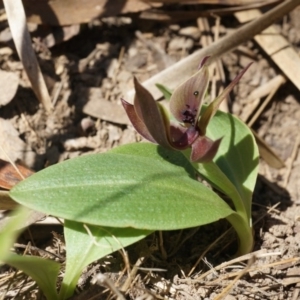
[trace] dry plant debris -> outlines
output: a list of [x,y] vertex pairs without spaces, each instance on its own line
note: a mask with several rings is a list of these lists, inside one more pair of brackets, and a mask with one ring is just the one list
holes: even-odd
[[[78,294],[71,299],[114,299],[217,299],[222,296],[226,299],[298,299],[300,288],[300,222],[299,85],[298,75],[300,44],[299,7],[273,25],[271,40],[266,45],[261,35],[245,38],[246,42],[217,61],[214,67],[211,92],[217,94],[250,60],[255,62],[227,102],[227,109],[249,122],[258,135],[273,150],[275,158],[283,161],[286,167],[275,169],[262,160],[260,174],[254,198],[253,213],[256,245],[252,254],[234,259],[229,258],[233,253],[235,237],[230,233],[222,236],[227,225],[223,222],[195,229],[173,232],[155,233],[136,245],[129,247],[125,253],[117,253],[91,265],[82,275],[78,285]],[[189,61],[191,54],[204,47],[209,48],[211,44],[237,29],[240,25],[228,7],[216,6],[220,1],[205,1],[212,6],[206,6],[197,1],[190,5],[166,4],[164,0],[155,3],[128,1],[122,9],[122,16],[118,16],[109,7],[106,17],[94,18],[89,7],[79,14],[69,14],[77,18],[85,17],[86,24],[67,42],[68,37],[47,44],[40,33],[45,24],[32,29],[33,45],[50,94],[54,109],[48,116],[36,100],[23,66],[18,59],[7,30],[8,26],[5,13],[1,11],[0,55],[1,73],[5,78],[5,92],[0,95],[0,144],[12,161],[21,161],[25,165],[37,171],[49,165],[84,154],[103,152],[115,146],[141,140],[139,136],[134,132],[120,106],[120,98],[133,88],[133,74],[141,81],[148,80],[168,84],[159,77],[167,68],[180,60],[184,62]],[[16,245],[16,252],[32,254],[59,260],[64,259],[64,242],[59,224],[32,225],[29,231],[23,235]],[[42,299],[36,285],[23,274],[6,266],[1,266],[0,294],[5,299]],[[213,10],[221,12],[218,18],[189,14],[201,10]],[[254,1],[222,1],[244,10],[243,5],[252,5]],[[174,15],[171,23],[157,23],[157,19],[171,11]],[[35,15],[30,15],[28,21],[53,24],[53,19],[42,19]],[[67,23],[63,20],[66,14],[57,19],[60,25],[77,25],[82,19]],[[277,53],[270,53],[270,45],[287,45]],[[193,72],[197,65],[183,64],[187,72]],[[145,20],[146,13],[153,14],[155,21]],[[173,70],[178,81],[182,81],[182,73]],[[277,62],[274,58],[280,51],[284,57]],[[181,22],[174,18],[176,12],[181,12]],[[49,27],[53,38],[55,30],[63,28]],[[30,11],[29,1],[24,1],[26,10]],[[235,9],[235,16],[239,18],[243,14]],[[266,147],[267,157],[271,156],[270,149]],[[1,149],[0,158],[7,160]],[[125,13],[136,11],[138,16]],[[63,5],[64,1],[57,1],[56,5]],[[256,1],[257,8],[264,1]],[[182,11],[187,12],[185,20]],[[7,215],[3,210],[2,219]]]

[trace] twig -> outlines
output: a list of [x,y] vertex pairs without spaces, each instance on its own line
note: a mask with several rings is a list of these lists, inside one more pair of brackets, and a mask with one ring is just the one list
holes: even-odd
[[65,258],[58,254],[53,253],[49,251],[36,247],[37,246],[19,244],[20,243],[14,243],[14,247],[17,248],[19,248],[26,249],[27,253],[29,248],[32,251],[36,251],[40,253],[46,254],[50,256],[52,256],[59,259],[60,261],[64,261]]
[[165,261],[166,260],[168,256],[167,257],[167,253],[164,247],[163,236],[163,235],[162,231],[158,231],[159,235],[159,248],[161,252],[162,257]]
[[277,203],[270,208],[261,216],[257,219],[255,221],[253,224],[253,226],[257,224],[259,221],[263,219],[269,214],[273,211],[275,211],[276,207],[279,206],[280,202]]
[[[292,257],[294,258],[289,258],[281,261],[267,264],[260,263],[260,264],[251,268],[247,269],[247,273],[256,272],[261,270],[278,266],[281,266],[291,264],[295,264],[299,262],[300,260],[300,258],[298,257]],[[234,272],[223,275],[209,283],[211,284],[215,284],[214,285],[225,280],[227,280],[236,276],[239,275],[240,272]],[[265,290],[270,288],[270,286],[269,286],[265,288]],[[277,253],[276,253],[275,255],[281,255]]]
[[298,283],[295,288],[293,294],[293,295],[291,300],[296,300],[300,298],[298,298],[300,290],[300,286],[299,283]]
[[247,124],[250,128],[256,121],[260,115],[273,98],[275,94],[276,94],[278,90],[281,86],[283,84],[286,82],[285,78],[281,76],[280,78],[281,80],[282,81],[278,82],[277,86],[272,89],[272,90],[259,108],[254,115],[247,123]]
[[[243,261],[248,260],[254,255],[258,258],[260,257],[269,256],[273,255],[273,253],[267,253],[267,250],[265,249],[261,249],[261,250],[244,255],[231,260],[223,263],[215,267],[214,266],[214,271],[217,271],[222,269],[232,264]],[[195,279],[198,282],[204,280],[208,275],[212,273],[212,270],[208,270],[210,271],[205,272]],[[280,255],[282,253],[277,254],[276,252],[276,255]]]
[[[222,38],[207,47],[197,51],[168,68],[152,77],[143,83],[144,87],[148,89],[155,99],[159,99],[162,95],[160,91],[156,88],[155,84],[159,83],[166,86],[171,89],[173,89],[183,81],[189,78],[196,69],[202,57],[211,55],[210,63],[227,52],[237,47],[265,29],[299,5],[300,5],[300,0],[287,0],[277,6],[263,15]],[[134,91],[129,91],[129,98],[133,98]]]
[[286,82],[286,78],[283,76],[279,74],[264,84],[259,86],[248,95],[246,99],[241,99],[241,103],[245,103],[245,106],[240,116],[238,117],[241,119],[245,122],[247,122],[255,110],[259,107],[260,103],[260,99],[269,95],[272,91],[272,90],[277,89],[279,85],[283,84],[283,82]]
[[123,285],[119,290],[125,293],[126,293],[130,286],[132,284],[135,277],[139,269],[139,267],[144,261],[145,257],[140,257],[135,264],[132,269],[128,277]]

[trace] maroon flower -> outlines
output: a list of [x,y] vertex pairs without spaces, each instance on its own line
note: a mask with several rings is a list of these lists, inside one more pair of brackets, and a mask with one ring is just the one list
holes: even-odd
[[206,64],[209,57],[205,57],[201,63],[198,72],[191,77],[177,88],[172,95],[170,99],[170,111],[174,117],[179,123],[170,120],[168,113],[163,106],[156,102],[150,93],[134,78],[134,84],[136,92],[133,105],[121,98],[123,106],[132,124],[139,134],[148,140],[170,149],[183,150],[191,146],[191,161],[204,163],[212,160],[216,153],[220,144],[221,139],[214,141],[205,136],[207,126],[210,120],[215,114],[222,101],[230,92],[246,71],[250,65],[245,68],[215,100],[211,102],[200,117],[202,103],[209,81],[208,68]]

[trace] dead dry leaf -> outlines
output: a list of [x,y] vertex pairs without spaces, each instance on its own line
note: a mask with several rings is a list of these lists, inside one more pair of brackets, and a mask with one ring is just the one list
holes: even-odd
[[[0,210],[9,210],[14,209],[19,205],[14,200],[9,197],[8,191],[4,191],[0,190]],[[1,227],[1,220],[0,222],[0,229]]]
[[142,1],[134,0],[125,1],[121,0],[108,1],[106,0],[91,0],[87,1],[83,0],[64,0],[54,1],[42,0],[36,1],[26,0],[23,1],[25,10],[28,17],[28,21],[33,23],[55,25],[70,25],[74,24],[87,23],[93,19],[99,17],[113,16],[120,14],[137,12],[151,8],[151,5]]
[[100,88],[81,88],[78,94],[78,98],[81,101],[86,101],[86,103],[83,107],[83,112],[86,114],[100,119],[118,124],[130,124],[129,120],[122,106],[116,102],[112,102],[107,100],[103,98],[102,92]]
[[253,135],[254,134],[259,150],[260,155],[267,163],[270,167],[277,169],[283,168],[285,165],[284,161],[268,146],[262,138],[260,138],[256,132],[252,130]]
[[6,189],[11,189],[14,185],[33,174],[34,172],[28,168],[23,166],[24,165],[16,164],[14,167],[11,163],[4,160],[0,159],[0,187]]
[[38,99],[43,105],[47,112],[51,112],[52,108],[51,100],[41,71],[31,43],[31,39],[29,33],[26,23],[26,18],[25,14],[21,0],[10,1],[8,0],[3,0],[8,21],[11,31],[14,42],[19,56],[23,64],[24,68],[32,86],[33,90],[36,95]]

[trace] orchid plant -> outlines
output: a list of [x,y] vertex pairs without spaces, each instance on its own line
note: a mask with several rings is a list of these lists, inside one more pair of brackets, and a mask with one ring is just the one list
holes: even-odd
[[[209,57],[204,57],[197,72],[173,92],[169,102],[173,120],[164,107],[154,100],[150,93],[134,78],[134,82],[136,93],[133,105],[122,99],[122,103],[133,126],[141,135],[152,143],[135,143],[117,147],[105,153],[81,156],[49,167],[32,175],[15,186],[10,192],[9,196],[24,206],[64,219],[64,230],[66,245],[66,267],[61,288],[58,294],[55,286],[60,267],[59,263],[38,257],[20,256],[9,252],[10,247],[0,250],[0,260],[22,270],[33,278],[44,292],[48,299],[66,299],[72,295],[81,272],[90,263],[114,251],[138,241],[156,230],[174,230],[194,227],[210,223],[226,218],[236,231],[239,240],[238,255],[250,252],[253,245],[251,218],[251,206],[252,194],[256,181],[258,165],[258,152],[253,135],[246,125],[231,115],[218,111],[219,105],[241,78],[249,66],[244,69],[214,101],[204,108],[203,99],[209,82],[208,65]],[[7,230],[0,234],[0,240],[7,241],[12,245],[13,237],[8,233],[23,221],[24,217],[20,217],[20,222],[12,222]],[[204,178],[216,189],[232,201],[231,206],[221,198],[219,194],[199,181],[199,175]]]

